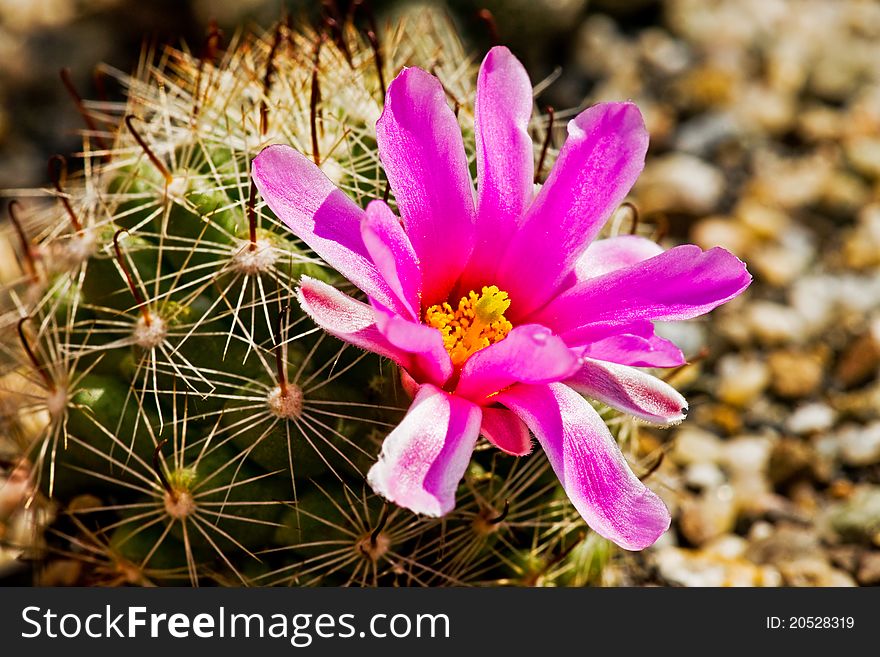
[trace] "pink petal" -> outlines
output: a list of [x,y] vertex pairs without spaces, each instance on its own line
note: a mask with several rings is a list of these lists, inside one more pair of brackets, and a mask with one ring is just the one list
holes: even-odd
[[420,383],[431,383],[442,387],[453,373],[453,366],[449,355],[444,346],[441,334],[437,329],[405,318],[371,300],[377,328],[392,346],[413,355],[412,364],[407,368],[412,376]]
[[421,263],[424,302],[426,306],[443,301],[462,271],[473,248],[475,213],[471,180],[458,121],[447,103],[443,87],[435,77],[418,68],[405,68],[389,86],[384,110],[376,126],[379,154],[409,237]]
[[512,329],[504,339],[471,355],[463,366],[460,379],[455,393],[477,403],[483,403],[487,397],[515,383],[547,383],[562,380],[576,371],[578,367],[578,358],[561,339],[545,327],[538,325],[522,325]]
[[252,162],[252,175],[257,188],[271,210],[283,222],[318,255],[360,289],[390,307],[398,309],[400,305],[373,264],[361,237],[360,225],[365,213],[329,180],[313,162],[289,146],[275,145],[265,148]]
[[706,313],[736,296],[748,286],[751,280],[744,264],[728,251],[718,247],[705,252],[695,245],[682,245],[637,264],[583,281],[563,293],[529,319],[551,327],[570,344],[585,344],[585,334],[594,335],[593,325],[600,325],[604,330],[613,325],[626,326],[642,320],[676,320],[689,319]]
[[652,333],[647,337],[630,333],[623,333],[592,342],[579,349],[579,355],[605,361],[639,367],[654,367],[663,368],[680,366],[687,362],[679,348],[673,343]]
[[532,442],[529,430],[515,414],[505,409],[488,407],[483,407],[482,414],[481,434],[490,442],[504,452],[514,456],[523,456],[529,454],[532,449]]
[[477,171],[477,217],[475,246],[464,282],[464,289],[473,288],[492,280],[499,260],[533,196],[534,160],[533,145],[528,129],[533,104],[531,83],[523,66],[506,47],[496,46],[489,51],[481,65],[478,80],[474,115]]
[[633,474],[609,430],[592,406],[576,392],[563,383],[544,386],[516,386],[498,396],[498,401],[514,411],[530,428],[541,444],[564,489],[575,507],[593,530],[627,550],[641,550],[653,544],[670,525],[670,515],[662,501]]
[[384,441],[379,458],[367,475],[368,482],[375,492],[392,502],[418,513],[434,517],[445,515],[454,508],[456,490],[467,468],[480,431],[481,412],[479,407],[430,385],[424,385],[419,390],[406,416]]
[[409,353],[392,345],[376,327],[374,309],[369,305],[353,299],[335,288],[318,280],[303,275],[297,294],[299,302],[304,311],[322,328],[339,339],[361,348],[389,358],[405,367],[410,366],[411,357]]
[[411,319],[418,319],[420,312],[421,274],[418,261],[412,246],[400,222],[385,202],[378,200],[370,202],[367,207],[365,216],[361,224],[362,238],[373,261],[391,290],[409,311]]
[[630,189],[643,168],[648,142],[648,135],[638,108],[633,103],[604,103],[585,110],[568,124],[568,137],[548,178],[532,204],[521,228],[511,241],[498,272],[499,286],[511,295],[513,319],[523,318],[554,296],[574,267],[577,260]]
[[635,235],[622,235],[605,239],[597,240],[591,243],[575,264],[575,271],[578,281],[591,278],[632,265],[663,253],[663,248],[654,241]]
[[565,383],[582,394],[606,404],[616,409],[655,424],[669,424],[679,422],[685,418],[688,405],[684,397],[671,386],[659,379],[643,371],[627,366],[584,358],[579,370],[570,378]]

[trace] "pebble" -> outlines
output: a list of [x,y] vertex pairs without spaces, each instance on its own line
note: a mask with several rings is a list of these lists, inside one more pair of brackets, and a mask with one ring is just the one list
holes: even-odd
[[751,403],[764,392],[770,381],[770,370],[765,362],[757,358],[731,353],[724,356],[718,361],[717,368],[719,379],[717,387],[718,398],[725,403],[742,407]]
[[845,572],[835,568],[824,558],[810,558],[781,563],[777,565],[786,586],[797,587],[853,587],[857,585],[851,576]]
[[880,336],[873,330],[858,337],[850,343],[841,355],[834,372],[834,379],[845,388],[849,388],[861,385],[877,375],[880,364]]
[[718,169],[694,156],[680,153],[659,157],[649,162],[636,184],[635,190],[641,212],[647,215],[660,212],[680,212],[698,215],[711,212],[716,206],[725,188],[725,178]]
[[797,479],[812,478],[814,473],[814,465],[816,458],[814,450],[807,444],[798,439],[790,438],[783,438],[774,444],[768,463],[767,474],[770,481],[777,486],[788,484]]
[[713,489],[718,487],[725,483],[726,478],[723,472],[716,464],[709,462],[691,463],[686,469],[684,478],[687,485],[698,490]]
[[844,541],[855,542],[862,542],[880,546],[880,486],[865,485],[857,488],[853,494],[846,500],[833,506],[828,510],[826,520],[830,529]]
[[880,585],[880,552],[874,551],[863,554],[859,564],[856,577],[859,583],[864,586],[875,586]]
[[753,232],[741,223],[732,218],[721,216],[713,216],[698,222],[691,231],[691,241],[705,250],[716,246],[720,246],[743,258],[749,251],[755,239]]
[[707,462],[718,462],[724,452],[724,444],[716,435],[693,425],[684,424],[675,435],[672,459],[676,462],[684,465]]
[[768,244],[753,250],[748,257],[749,264],[767,284],[778,287],[787,286],[805,271],[814,257],[814,249],[810,238],[804,232],[791,230],[786,236],[784,243]]
[[736,519],[736,505],[733,488],[726,485],[703,493],[700,497],[689,498],[682,503],[679,518],[679,528],[681,533],[690,544],[699,546],[732,530]]
[[861,467],[880,463],[880,421],[876,421],[865,426],[847,425],[836,434],[840,447],[840,456],[845,464],[856,467]]
[[788,399],[806,397],[815,392],[822,382],[824,371],[822,359],[815,354],[802,351],[784,350],[771,353],[768,359],[768,363],[771,373],[771,388],[777,394]]
[[795,434],[802,435],[825,431],[833,426],[837,413],[825,403],[817,402],[799,406],[786,420],[786,429]]
[[[804,319],[798,311],[789,306],[769,301],[758,300],[750,304],[745,311],[744,320],[750,331],[761,343],[768,346],[803,342],[808,336]],[[737,321],[744,321],[740,317]]]
[[690,587],[752,587],[781,586],[782,578],[774,567],[757,565],[743,558],[731,558],[704,550],[699,551],[670,547],[658,551],[653,557],[661,577],[671,584]]
[[741,200],[734,209],[734,214],[741,224],[753,231],[755,235],[763,239],[776,239],[781,237],[791,228],[792,222],[787,213],[775,207],[767,205],[753,198],[746,197]]
[[880,205],[873,204],[865,207],[859,212],[857,226],[846,236],[843,246],[843,257],[847,266],[856,269],[862,269],[880,265]]

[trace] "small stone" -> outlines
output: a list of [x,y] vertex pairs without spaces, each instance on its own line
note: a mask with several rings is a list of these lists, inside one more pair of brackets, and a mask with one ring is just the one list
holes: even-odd
[[705,553],[728,559],[737,559],[744,556],[748,547],[748,541],[743,537],[732,534],[726,534],[711,541],[704,546],[703,551]]
[[847,389],[860,385],[877,376],[880,365],[880,341],[873,330],[856,338],[845,350],[838,361],[834,374],[834,379]]
[[848,158],[854,169],[866,176],[873,178],[880,178],[880,138],[872,136],[861,136],[850,141],[846,146],[846,153]]
[[741,224],[751,230],[759,237],[765,239],[776,239],[784,235],[791,226],[792,222],[788,214],[778,208],[766,205],[755,199],[747,197],[739,202],[734,210],[734,214]]
[[830,395],[829,402],[836,411],[865,420],[872,420],[876,418],[880,407],[880,383],[865,389],[861,389],[850,392]]
[[698,115],[680,124],[675,142],[676,149],[701,157],[711,156],[717,147],[729,141],[740,137],[741,131],[734,117],[728,112],[712,112]]
[[742,118],[744,124],[758,128],[768,134],[779,134],[789,129],[797,117],[797,112],[793,99],[786,93],[777,91],[765,85],[753,84],[748,86],[737,104],[738,113]]
[[792,231],[786,235],[785,243],[779,244],[768,244],[754,250],[749,256],[749,263],[765,282],[778,287],[787,286],[807,268],[813,258],[814,250],[809,237],[802,232]]
[[686,540],[693,545],[699,546],[732,530],[736,519],[736,506],[732,488],[728,486],[722,486],[716,489],[706,492],[699,497],[686,500],[682,505],[679,516],[679,529]]
[[747,307],[744,320],[756,338],[765,345],[776,345],[790,343],[800,343],[807,337],[805,323],[799,312],[791,307],[768,301],[755,301]]
[[857,546],[848,545],[829,546],[828,553],[831,563],[835,566],[853,574],[858,570],[862,555],[864,550]]
[[764,530],[760,536],[755,532],[750,537],[750,543],[746,556],[755,563],[778,565],[800,560],[824,559],[824,552],[817,534],[810,528],[799,527],[788,523],[780,523],[774,527],[772,531]]
[[770,371],[768,367],[762,360],[737,354],[727,354],[718,361],[717,368],[719,378],[717,393],[720,400],[726,403],[742,407],[751,403],[763,393],[770,381]]
[[864,426],[849,425],[836,434],[840,445],[840,454],[844,463],[851,466],[860,467],[871,465],[880,462],[880,420]]
[[726,182],[721,172],[709,164],[693,156],[678,153],[657,158],[649,162],[636,185],[635,191],[640,209],[646,215],[661,212],[682,212],[696,215],[705,214],[712,211],[719,201]]
[[688,486],[698,490],[714,489],[725,483],[726,479],[725,475],[716,464],[710,462],[692,463],[687,467],[684,477]]
[[880,545],[880,486],[863,486],[858,488],[848,499],[831,507],[827,513],[827,523],[830,529],[845,541],[854,542],[862,542],[876,545]]
[[798,407],[788,418],[786,422],[786,426],[787,430],[795,434],[802,435],[824,431],[832,427],[836,418],[836,414],[834,410],[826,404],[817,402],[803,405]]
[[661,577],[668,583],[688,587],[728,587],[741,586],[752,587],[779,586],[783,582],[777,570],[769,566],[757,565],[743,558],[733,558],[706,550],[699,551],[672,547],[667,547],[656,552],[653,558]]
[[740,256],[745,256],[755,239],[753,233],[739,222],[733,219],[721,216],[713,216],[698,222],[691,231],[691,241],[704,249],[720,246]]
[[762,472],[766,467],[769,460],[773,445],[771,440],[763,436],[741,436],[729,441],[724,444],[722,456],[720,460],[721,464],[735,476],[744,475],[749,475]]
[[856,577],[859,583],[864,586],[875,586],[880,585],[880,552],[874,551],[870,552],[866,552],[862,557],[859,564]]
[[843,253],[844,261],[848,267],[855,269],[874,267],[880,264],[880,205],[872,204],[864,207],[859,213],[857,226],[846,236],[843,246]]
[[801,559],[777,565],[786,586],[799,587],[851,587],[856,586],[856,582],[845,572],[832,567],[825,558],[812,558],[810,559]]
[[815,453],[809,445],[797,439],[783,438],[776,443],[771,452],[767,470],[767,475],[770,481],[777,486],[789,484],[798,479],[811,479],[814,472]]
[[723,451],[723,443],[716,435],[695,426],[686,425],[679,430],[675,437],[672,458],[675,462],[684,465],[706,462],[716,462],[721,458]]
[[824,370],[822,360],[815,354],[801,351],[786,350],[773,352],[768,359],[768,363],[771,373],[771,387],[775,393],[782,397],[789,398],[799,398],[808,396],[817,390],[822,381]]
[[771,207],[794,208],[817,202],[826,186],[833,169],[833,160],[828,151],[818,149],[811,154],[797,157],[782,157],[770,151],[759,151],[755,153],[754,161],[755,171],[746,191],[749,196],[762,203]]

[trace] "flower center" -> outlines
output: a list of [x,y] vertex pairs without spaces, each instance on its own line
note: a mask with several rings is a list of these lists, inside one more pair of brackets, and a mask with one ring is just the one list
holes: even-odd
[[433,305],[425,311],[425,323],[440,330],[444,344],[455,366],[461,366],[470,355],[505,338],[512,328],[511,323],[503,316],[511,303],[506,292],[494,286],[483,287],[479,296],[475,291],[471,291],[459,301],[456,310],[448,303]]

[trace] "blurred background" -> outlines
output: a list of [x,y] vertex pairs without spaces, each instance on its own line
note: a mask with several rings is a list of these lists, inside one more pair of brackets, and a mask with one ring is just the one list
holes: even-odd
[[[633,567],[631,560],[604,576],[607,584],[724,585],[880,585],[880,100],[880,2],[870,0],[455,0],[447,4],[478,59],[497,37],[523,59],[534,83],[542,82],[538,107],[578,108],[600,100],[635,99],[645,115],[652,137],[647,167],[633,194],[643,222],[653,223],[664,243],[688,242],[729,248],[747,262],[756,282],[744,296],[704,320],[665,328],[695,364],[670,375],[691,401],[691,416],[678,428],[645,432],[643,452],[666,454],[651,482],[674,512],[673,529]],[[0,189],[46,185],[46,157],[78,150],[81,118],[59,78],[59,68],[69,67],[74,85],[84,97],[115,93],[92,78],[95,64],[103,61],[126,72],[135,68],[143,43],[200,44],[211,19],[228,35],[241,27],[270,24],[284,10],[316,21],[322,3],[251,0],[0,0]],[[373,1],[380,22],[393,19],[396,3]],[[494,27],[478,16],[484,7],[493,13]]]

